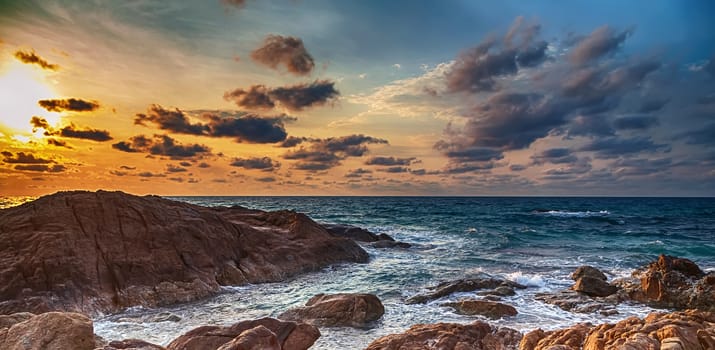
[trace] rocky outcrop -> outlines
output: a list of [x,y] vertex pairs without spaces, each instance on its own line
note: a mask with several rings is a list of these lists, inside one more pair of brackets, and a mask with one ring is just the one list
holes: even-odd
[[521,289],[527,288],[524,286],[515,282],[486,275],[479,277],[446,282],[441,283],[436,286],[428,288],[434,291],[428,293],[416,295],[407,299],[405,303],[409,304],[426,303],[426,302],[450,295],[457,292],[468,292],[485,289],[494,289],[500,287],[507,287]]
[[457,349],[496,350],[516,349],[522,335],[517,331],[509,328],[492,326],[485,322],[477,321],[467,325],[451,323],[421,324],[413,326],[404,333],[384,336],[372,342],[365,350],[369,350],[438,349],[452,350]]
[[605,316],[617,314],[616,305],[623,300],[617,295],[612,295],[608,297],[590,297],[584,294],[571,290],[564,290],[562,291],[536,294],[535,299],[550,304],[555,305],[566,311],[581,313],[591,313],[598,312]]
[[73,313],[50,312],[31,317],[21,322],[16,323],[7,328],[0,329],[0,349],[7,350],[53,350],[57,349],[90,350],[95,349],[95,339],[92,322],[89,318],[81,314]]
[[271,318],[260,319],[240,322],[228,327],[206,326],[196,328],[175,339],[167,346],[167,350],[193,350],[197,349],[206,350],[253,349],[262,349],[265,345],[267,349],[290,350],[301,350],[308,349],[320,336],[319,330],[312,325],[278,320]]
[[365,294],[352,293],[348,294],[335,294],[329,295],[323,294],[319,294],[311,298],[304,307],[295,308],[287,311],[277,317],[285,320],[300,321],[318,326],[341,327],[351,327],[364,328],[368,327],[383,316],[384,312],[384,307],[379,298],[371,294]]
[[0,211],[0,284],[0,314],[27,311],[38,313],[53,310],[77,311],[92,314],[117,311],[129,306],[140,305],[151,307],[194,300],[216,293],[221,285],[237,285],[275,281],[340,262],[367,262],[368,254],[353,241],[332,235],[305,215],[289,211],[266,212],[238,207],[224,208],[209,208],[169,200],[154,196],[139,197],[119,192],[93,192],[65,192],[43,197],[29,203]]
[[112,341],[105,345],[101,347],[96,348],[95,350],[165,350],[165,348],[159,345],[153,344],[142,340],[136,339],[128,339],[126,340],[116,341]]
[[715,349],[715,313],[695,310],[689,310],[684,312],[664,313],[652,313],[643,319],[632,317],[614,324],[602,324],[594,327],[588,324],[579,324],[569,328],[546,332],[540,329],[535,330],[526,334],[520,344],[519,350],[575,349],[594,350],[617,349],[640,350],[660,349],[677,350],[706,350]]
[[578,292],[594,297],[605,297],[614,294],[618,291],[617,287],[612,285],[607,282],[607,278],[605,274],[599,270],[591,266],[584,265],[576,269],[571,276],[574,281],[576,281],[572,289]]
[[645,303],[655,307],[682,309],[697,309],[709,311],[715,311],[715,272],[705,273],[693,262],[687,259],[664,255],[660,255],[658,259],[644,267],[634,271],[631,279],[623,279],[616,282],[624,289],[632,300]]
[[412,245],[408,243],[396,241],[390,236],[384,233],[376,234],[365,229],[356,226],[340,224],[323,224],[324,227],[331,233],[337,236],[351,239],[356,241],[370,243],[371,246],[375,248],[410,248]]
[[497,319],[509,316],[515,316],[518,312],[513,306],[497,302],[484,300],[461,300],[457,302],[450,302],[442,304],[442,306],[446,306],[454,308],[456,313],[464,315],[481,315],[493,319]]

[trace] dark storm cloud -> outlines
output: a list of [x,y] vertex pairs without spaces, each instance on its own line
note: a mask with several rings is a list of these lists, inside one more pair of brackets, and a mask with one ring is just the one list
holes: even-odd
[[205,123],[191,123],[186,113],[178,109],[171,110],[165,109],[158,105],[152,105],[146,114],[137,114],[134,121],[135,124],[146,126],[148,122],[155,124],[161,129],[178,133],[214,137],[235,137],[237,142],[260,143],[275,143],[285,140],[287,136],[284,125],[285,121],[292,121],[296,119],[285,115],[270,117],[262,117],[254,114],[240,113],[202,112],[201,118],[209,121]]
[[283,65],[291,73],[295,75],[309,75],[315,66],[313,58],[308,52],[300,38],[288,36],[274,35],[268,35],[263,42],[262,46],[251,52],[251,58],[257,62],[273,69],[277,69],[279,65]]
[[[534,67],[545,61],[547,44],[544,40],[536,40],[540,29],[539,25],[523,25],[523,19],[519,17],[501,42],[492,37],[488,38],[477,46],[460,53],[451,69],[446,73],[447,85],[448,89],[453,92],[463,91],[468,92],[491,91],[496,88],[495,78],[516,74],[520,67]],[[517,38],[521,39],[519,43],[515,43]]]
[[55,165],[37,164],[21,165],[23,164],[13,167],[17,170],[26,171],[43,172],[47,172],[56,173],[65,171],[66,169],[65,165],[56,164]]
[[146,126],[145,122],[151,122],[155,124],[162,130],[167,130],[179,133],[198,135],[201,135],[207,132],[207,126],[200,124],[191,124],[185,114],[177,108],[174,110],[165,109],[158,105],[152,105],[149,109],[147,114],[140,113],[135,115],[134,124],[138,125]]
[[74,98],[67,99],[55,99],[39,100],[38,104],[45,109],[52,112],[72,111],[77,112],[85,112],[97,110],[100,106],[97,101],[90,101]]
[[196,144],[182,145],[176,140],[166,135],[154,135],[153,139],[142,135],[138,135],[131,137],[129,141],[123,141],[113,144],[112,147],[121,151],[133,153],[139,152],[146,153],[153,155],[166,156],[177,159],[186,158],[190,158],[198,156],[210,154],[210,148],[204,145]]
[[291,86],[274,88],[267,88],[262,85],[254,85],[245,90],[241,88],[226,92],[224,95],[225,100],[234,102],[239,107],[250,109],[269,109],[275,107],[276,103],[280,103],[284,107],[292,111],[299,111],[311,107],[323,105],[335,99],[339,96],[339,92],[335,89],[334,82],[326,80],[317,80],[308,84],[300,84]]
[[302,147],[296,150],[288,152],[283,155],[283,159],[294,160],[299,160],[294,164],[294,168],[301,170],[325,170],[333,167],[339,165],[341,160],[350,157],[358,157],[362,156],[368,152],[367,144],[387,144],[386,140],[360,134],[346,136],[326,138],[327,139],[312,139],[307,147]]
[[287,148],[291,148],[296,146],[308,140],[307,138],[303,137],[299,137],[289,136],[282,142],[278,145],[278,147]]
[[229,164],[235,167],[241,167],[247,169],[255,169],[265,171],[272,171],[280,167],[280,162],[275,161],[268,157],[254,157],[250,158],[236,158]]
[[34,50],[29,52],[19,50],[14,53],[15,58],[16,58],[22,62],[28,64],[35,64],[43,68],[43,69],[55,71],[59,69],[59,65],[55,64],[51,64],[44,59],[37,55]]
[[403,158],[390,157],[376,156],[377,157],[372,157],[366,160],[365,163],[367,165],[392,166],[407,166],[413,163],[416,159],[415,157]]
[[532,162],[533,164],[538,165],[549,163],[554,164],[571,164],[577,162],[578,158],[573,154],[570,149],[566,148],[550,148],[552,149],[547,149],[531,156]]
[[15,154],[6,150],[1,153],[3,156],[3,162],[7,163],[16,164],[43,164],[54,163],[54,161],[50,159],[46,159],[35,155],[31,153],[19,152]]
[[108,131],[104,130],[94,129],[89,128],[81,129],[76,128],[74,125],[70,125],[53,132],[50,132],[51,135],[58,135],[64,137],[82,139],[91,140],[101,142],[108,141],[113,139],[110,135]]
[[617,50],[633,32],[632,28],[618,33],[608,26],[603,26],[593,31],[592,33],[578,42],[575,47],[571,49],[569,58],[573,63],[581,65],[587,63],[592,60],[611,54]]
[[614,158],[625,155],[630,155],[645,152],[669,151],[670,149],[668,145],[655,143],[648,137],[621,138],[615,137],[608,137],[595,140],[580,148],[581,151],[595,151],[598,158]]
[[632,116],[627,116],[616,118],[613,123],[615,128],[621,130],[642,130],[650,128],[658,125],[659,123],[658,118],[650,115],[630,115]]

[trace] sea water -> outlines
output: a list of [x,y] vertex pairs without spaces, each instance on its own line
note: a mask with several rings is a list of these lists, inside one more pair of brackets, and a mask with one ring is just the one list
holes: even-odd
[[564,327],[579,322],[615,322],[630,316],[643,316],[654,310],[641,305],[620,304],[616,316],[572,313],[534,299],[535,294],[569,288],[574,283],[568,276],[578,266],[587,264],[601,269],[611,278],[626,277],[635,269],[665,254],[688,258],[707,270],[715,270],[715,198],[505,198],[483,197],[470,198],[412,197],[173,197],[173,199],[206,206],[239,206],[267,210],[290,209],[305,213],[318,222],[356,225],[414,245],[408,249],[380,249],[364,246],[370,255],[370,263],[336,265],[281,282],[225,288],[219,295],[199,302],[158,309],[133,308],[120,314],[108,315],[95,320],[95,332],[106,339],[138,338],[164,345],[184,332],[201,325],[227,325],[243,320],[276,315],[289,308],[303,305],[311,296],[320,293],[356,292],[376,294],[384,303],[386,312],[382,319],[371,329],[321,328],[322,335],[312,349],[360,349],[382,335],[402,332],[416,323],[454,322],[469,323],[481,318],[477,316],[462,316],[439,304],[470,296],[475,293],[459,293],[425,304],[407,305],[404,300],[439,282],[488,274],[516,281],[530,287],[502,300],[516,307],[519,315],[489,322],[523,331]]

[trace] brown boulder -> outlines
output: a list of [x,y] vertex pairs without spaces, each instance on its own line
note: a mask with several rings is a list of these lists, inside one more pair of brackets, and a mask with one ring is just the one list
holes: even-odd
[[140,305],[151,307],[194,300],[216,293],[221,285],[234,285],[278,281],[290,276],[342,262],[367,262],[368,254],[353,241],[332,235],[305,215],[289,211],[267,212],[236,207],[208,208],[151,196],[140,197],[118,192],[76,192],[56,193],[16,207],[0,210],[0,309],[0,315],[21,311],[41,312],[52,310],[77,311],[92,314],[117,311],[129,306]]
[[217,349],[237,338],[244,338],[238,342],[248,346],[252,340],[258,343],[270,341],[269,336],[262,330],[255,330],[256,327],[262,326],[274,334],[281,349],[286,350],[299,350],[308,349],[321,336],[319,331],[315,326],[268,318],[264,318],[256,320],[243,321],[227,327],[211,326],[204,326],[196,328],[175,339],[167,346],[167,350]]
[[513,306],[493,301],[479,300],[462,300],[457,302],[450,302],[442,304],[444,306],[448,306],[455,309],[456,313],[464,315],[480,315],[488,317],[492,319],[497,319],[509,316],[513,316],[517,315],[517,311]]
[[25,312],[17,313],[7,315],[0,315],[0,329],[8,328],[15,324],[25,321],[35,316],[36,315],[31,313]]
[[4,330],[4,336],[0,334],[0,349],[7,350],[62,350],[66,349],[79,350],[91,350],[95,348],[95,340],[92,321],[84,315],[73,313],[50,312],[35,316],[22,322],[17,323]]
[[682,309],[698,309],[708,311],[715,311],[715,273],[706,274],[691,260],[662,255],[657,260],[642,268],[636,270],[633,274],[635,281],[627,279],[617,281],[620,287],[624,289],[632,300],[645,303],[655,307]]
[[665,349],[700,350],[710,350],[715,342],[715,313],[692,310],[684,312],[662,313],[652,313],[643,319],[631,317],[614,324],[602,324],[594,327],[587,324],[580,324],[569,328],[545,332],[540,330],[533,331],[525,335],[520,344],[520,350],[541,350],[552,349],[556,346],[567,346],[573,349],[596,350],[616,349],[639,350]]
[[287,311],[277,317],[280,319],[303,322],[319,326],[354,327],[363,328],[380,319],[384,313],[384,307],[379,298],[371,294],[348,293],[350,294],[335,294],[329,295],[323,294],[319,294],[311,298],[304,307],[295,308]]
[[216,350],[282,350],[281,346],[278,342],[276,335],[267,328],[260,325],[243,332],[238,336],[229,342],[221,346]]
[[575,281],[583,277],[590,277],[602,280],[603,281],[607,281],[606,275],[601,271],[591,266],[587,265],[584,265],[579,267],[571,274],[571,278]]
[[618,287],[614,286],[599,278],[588,276],[582,276],[577,279],[572,289],[590,296],[597,297],[606,297],[615,293],[618,291]]
[[426,349],[463,350],[469,349],[480,350],[498,350],[515,349],[521,338],[521,333],[509,328],[492,326],[485,322],[478,321],[467,325],[451,323],[423,324],[414,325],[404,333],[387,335],[372,342],[365,350],[401,350],[408,349],[415,350]]
[[127,340],[115,341],[111,341],[106,345],[102,347],[97,348],[94,350],[165,350],[165,348],[159,345],[153,344],[142,340],[136,339],[125,339]]

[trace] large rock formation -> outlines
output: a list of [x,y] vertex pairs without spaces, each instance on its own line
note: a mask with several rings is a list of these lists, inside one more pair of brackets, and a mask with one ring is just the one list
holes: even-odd
[[50,312],[28,318],[21,322],[16,323],[7,328],[0,329],[0,349],[7,350],[57,350],[62,349],[85,350],[91,350],[95,348],[95,339],[92,322],[89,318],[81,314],[73,313]]
[[646,303],[655,307],[683,309],[697,309],[709,311],[715,311],[715,273],[711,272],[707,274],[700,269],[695,263],[687,259],[661,255],[657,260],[640,269],[634,271],[632,279],[624,279],[616,282],[628,293],[630,298],[636,301]]
[[477,321],[467,325],[451,323],[421,324],[413,326],[404,333],[387,335],[372,342],[365,350],[402,350],[409,349],[413,350],[430,349],[459,350],[463,349],[486,350],[497,350],[516,349],[522,334],[510,328],[492,326],[485,322]]
[[661,349],[676,350],[706,350],[715,349],[715,313],[691,310],[685,312],[663,313],[652,313],[643,319],[632,317],[614,324],[602,324],[594,327],[588,324],[579,324],[569,328],[545,332],[540,329],[529,332],[523,337],[519,349],[524,350],[571,349],[595,350],[616,349],[641,350]]
[[77,311],[92,314],[117,311],[132,305],[156,306],[194,300],[218,292],[219,286],[278,281],[289,276],[341,262],[367,262],[367,253],[351,240],[333,236],[305,215],[289,211],[267,212],[236,207],[228,208],[209,208],[169,200],[154,196],[139,197],[119,192],[59,192],[16,207],[0,210],[0,281],[0,315],[21,311],[41,312],[53,310]]
[[227,327],[209,326],[198,327],[173,340],[166,348],[170,350],[206,350],[255,349],[299,350],[308,349],[320,337],[320,332],[316,327],[306,324],[277,320],[270,317],[256,320],[243,321]]
[[287,311],[278,316],[280,319],[304,322],[318,326],[356,327],[361,328],[369,327],[374,322],[380,319],[384,313],[384,307],[380,300],[374,295],[368,294],[351,293],[349,294],[333,294],[331,295],[319,294],[309,299],[304,307],[295,308]]

